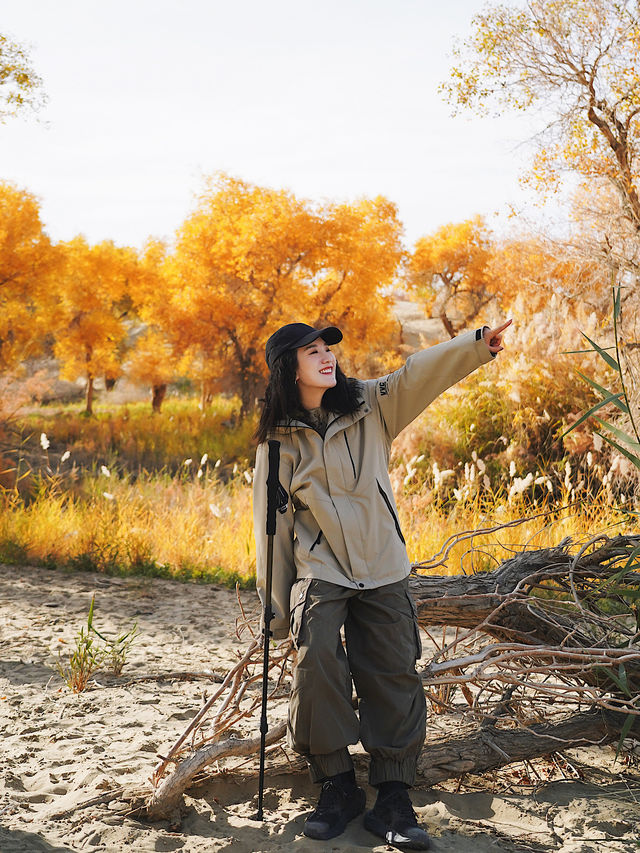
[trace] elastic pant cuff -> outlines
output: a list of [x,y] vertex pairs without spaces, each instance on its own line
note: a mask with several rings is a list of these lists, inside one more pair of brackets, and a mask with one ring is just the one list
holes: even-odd
[[374,787],[379,785],[384,782],[391,782],[395,781],[402,782],[408,787],[412,787],[415,781],[416,767],[416,758],[399,761],[392,761],[372,758],[369,770],[369,783]]
[[311,779],[314,783],[322,782],[329,777],[348,772],[353,770],[353,763],[350,755],[347,749],[345,748],[329,753],[307,756],[307,760]]

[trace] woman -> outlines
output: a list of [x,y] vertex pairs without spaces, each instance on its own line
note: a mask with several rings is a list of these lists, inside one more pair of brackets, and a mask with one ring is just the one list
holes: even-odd
[[[375,805],[364,817],[364,827],[395,845],[412,849],[429,849],[428,834],[418,826],[407,790],[413,785],[417,758],[424,741],[426,712],[423,686],[414,666],[422,651],[415,607],[408,590],[409,562],[388,475],[391,440],[442,392],[502,350],[502,334],[510,320],[494,330],[484,327],[412,355],[403,367],[383,378],[364,381],[345,378],[330,347],[343,339],[337,327],[317,329],[302,323],[287,324],[268,338],[265,351],[270,376],[258,429],[254,497],[254,526],[256,542],[258,592],[264,597],[266,556],[266,487],[269,437],[280,441],[278,519],[273,545],[272,636],[280,640],[290,634],[298,651],[290,702],[288,731],[291,747],[306,758],[313,781],[323,784],[317,808],[305,819],[304,835],[324,840],[340,835],[349,821],[365,809],[365,792],[357,786],[348,746],[360,740],[371,757],[368,782],[379,790]],[[358,713],[352,705],[352,681],[358,697]],[[344,628],[346,651],[340,638]]]

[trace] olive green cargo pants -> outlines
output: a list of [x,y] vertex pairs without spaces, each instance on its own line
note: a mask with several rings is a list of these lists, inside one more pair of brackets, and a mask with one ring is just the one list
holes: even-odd
[[[360,740],[371,757],[369,779],[372,786],[387,781],[414,782],[417,757],[424,743],[426,727],[426,706],[422,682],[415,669],[415,663],[421,652],[415,606],[408,590],[408,579],[374,589],[357,590],[314,579],[300,579],[293,584],[291,595],[291,633],[298,651],[289,710],[289,742],[294,751],[306,757],[314,782],[349,770],[353,767],[347,746]],[[352,678],[358,698],[358,714],[352,704]],[[339,634],[344,625],[346,654]]]

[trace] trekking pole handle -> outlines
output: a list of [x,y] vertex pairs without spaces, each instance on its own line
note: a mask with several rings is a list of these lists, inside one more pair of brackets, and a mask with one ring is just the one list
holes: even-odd
[[280,442],[275,440],[269,440],[268,444],[269,448],[268,464],[267,497],[266,535],[271,536],[275,535],[276,529],[276,519],[279,478]]

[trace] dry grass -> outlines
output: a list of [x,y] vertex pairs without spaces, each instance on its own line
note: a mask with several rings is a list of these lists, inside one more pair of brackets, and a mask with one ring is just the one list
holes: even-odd
[[[206,414],[199,411],[194,400],[168,402],[161,416],[149,414],[147,405],[126,405],[88,419],[71,407],[53,414],[46,410],[22,420],[23,443],[10,451],[41,472],[0,493],[4,511],[0,514],[0,560],[17,564],[29,562],[110,572],[131,572],[250,585],[254,583],[255,559],[251,513],[252,421],[237,423],[237,401],[220,397]],[[636,480],[631,462],[615,456],[584,425],[560,441],[560,435],[593,400],[589,388],[576,380],[570,360],[553,355],[550,343],[521,329],[524,344],[498,369],[477,373],[436,401],[393,444],[391,476],[410,557],[415,563],[437,553],[448,538],[460,532],[514,522],[512,526],[483,539],[471,555],[471,541],[457,545],[437,573],[484,570],[529,544],[538,547],[554,545],[567,536],[577,541],[601,531],[617,532],[616,526],[635,525],[635,518],[622,511],[635,509]]]
[[[81,495],[47,488],[27,504],[21,501],[8,502],[0,518],[0,562],[31,563],[116,573],[136,573],[253,586],[255,570],[255,550],[253,537],[250,470],[238,471],[225,485],[214,474],[189,480],[166,476],[142,476],[134,481],[103,473],[85,481]],[[629,516],[614,505],[606,489],[593,501],[572,500],[568,491],[558,503],[550,499],[537,506],[527,498],[477,493],[473,498],[458,502],[436,500],[428,490],[397,496],[400,518],[411,560],[418,562],[438,552],[448,538],[466,530],[477,530],[499,524],[518,523],[475,542],[468,540],[453,548],[439,574],[479,571],[490,568],[527,545],[542,547],[556,545],[567,536],[578,542],[598,531],[618,532],[629,527]]]
[[15,563],[34,563],[115,573],[138,573],[252,586],[255,568],[250,489],[241,471],[224,486],[214,475],[187,480],[165,476],[141,476],[134,481],[103,473],[85,481],[83,493],[57,492],[55,487],[43,489],[36,498],[26,503],[20,500],[8,502],[0,518],[0,561]]
[[256,424],[253,417],[239,423],[239,400],[219,395],[206,411],[201,411],[194,399],[167,401],[160,416],[150,412],[148,404],[136,403],[114,407],[98,406],[94,417],[86,417],[76,406],[44,407],[39,411],[23,417],[17,423],[23,439],[22,452],[39,454],[39,438],[44,432],[50,444],[48,457],[56,461],[65,453],[69,454],[67,468],[76,463],[83,467],[104,464],[124,472],[169,470],[174,473],[182,468],[185,459],[193,458],[195,465],[205,452],[213,463],[220,458],[226,465],[251,456],[251,436]]
[[[467,574],[496,568],[501,562],[527,547],[542,548],[555,546],[568,536],[574,543],[589,539],[597,532],[605,532],[611,536],[637,526],[634,519],[611,503],[610,495],[603,491],[594,501],[554,502],[550,500],[538,506],[527,500],[510,501],[504,498],[494,503],[489,498],[453,505],[431,502],[423,496],[407,496],[399,500],[400,519],[410,558],[415,563],[427,560],[440,552],[447,540],[465,531],[478,531],[477,535],[460,541],[448,552],[444,563],[433,570],[434,574]],[[483,534],[483,529],[501,527],[493,533]]]

